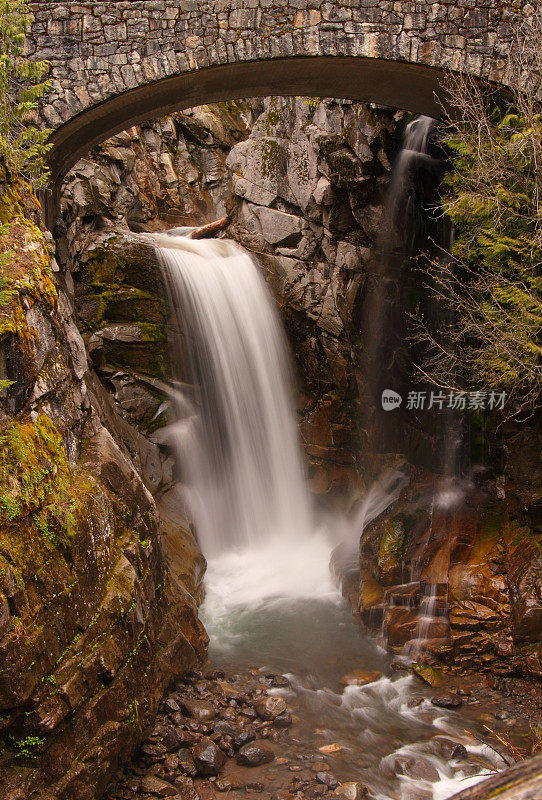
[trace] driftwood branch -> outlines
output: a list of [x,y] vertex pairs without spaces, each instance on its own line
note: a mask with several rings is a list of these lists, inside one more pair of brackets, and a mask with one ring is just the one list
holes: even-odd
[[230,220],[228,217],[224,217],[195,229],[190,235],[190,238],[197,239],[209,238],[213,237],[226,228],[230,224]]
[[542,800],[542,754],[526,761],[520,762],[505,770],[485,780],[454,795],[450,800]]

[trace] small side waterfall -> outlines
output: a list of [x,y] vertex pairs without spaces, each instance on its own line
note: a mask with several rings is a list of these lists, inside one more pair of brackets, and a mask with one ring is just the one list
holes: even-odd
[[401,149],[394,163],[384,209],[381,232],[372,263],[372,273],[369,278],[362,325],[364,351],[362,359],[364,378],[364,399],[363,424],[365,439],[364,445],[370,456],[382,452],[402,451],[404,444],[403,416],[401,409],[392,415],[381,409],[381,394],[386,389],[392,389],[404,396],[410,387],[411,367],[408,345],[408,318],[409,296],[412,292],[409,260],[435,235],[427,229],[441,223],[431,214],[442,173],[442,159],[433,157],[429,136],[437,123],[433,118],[421,116],[409,123],[406,128]]
[[175,326],[174,359],[189,371],[182,378],[194,384],[194,397],[179,396],[179,423],[176,427],[176,442],[186,474],[190,504],[203,554],[212,558],[226,550],[238,549],[275,540],[296,541],[310,536],[311,517],[290,390],[291,381],[285,337],[262,276],[249,256],[228,240],[195,240],[173,233],[152,236],[167,283]]

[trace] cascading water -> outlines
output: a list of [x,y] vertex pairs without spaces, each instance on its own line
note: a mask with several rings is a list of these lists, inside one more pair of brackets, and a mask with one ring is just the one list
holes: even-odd
[[171,430],[187,488],[187,496],[201,549],[208,560],[206,614],[211,627],[228,615],[231,608],[251,608],[269,597],[314,596],[334,591],[328,568],[330,545],[323,533],[315,533],[301,455],[291,393],[291,377],[287,347],[279,319],[264,280],[253,260],[230,240],[192,240],[183,231],[151,236],[163,270],[173,317],[172,353],[175,364],[183,369],[182,378],[194,384],[192,396],[178,395],[178,422]]
[[[405,451],[405,431],[413,417],[405,414],[406,396],[413,380],[419,382],[418,376],[413,376],[408,311],[412,300],[428,277],[412,267],[415,256],[426,250],[429,244],[449,243],[450,227],[448,220],[438,209],[438,190],[446,163],[432,135],[437,123],[433,118],[422,116],[407,124],[400,150],[394,164],[386,197],[380,235],[373,257],[362,318],[363,341],[362,366],[365,390],[362,425],[365,432],[365,446],[369,454],[368,463],[369,469],[376,453]],[[403,405],[391,415],[381,408],[381,395],[385,389],[392,389],[403,397]]]
[[[178,422],[171,426],[172,442],[176,445],[199,541],[208,560],[203,618],[211,638],[210,653],[216,663],[235,669],[258,666],[288,673],[291,688],[282,690],[296,706],[300,717],[297,733],[312,749],[333,740],[340,743],[341,758],[335,763],[345,777],[364,780],[376,800],[411,799],[411,791],[427,788],[427,781],[394,776],[395,768],[408,748],[432,770],[433,799],[448,797],[461,782],[477,780],[469,763],[450,766],[438,753],[439,732],[461,737],[461,725],[430,707],[410,676],[396,680],[385,676],[366,686],[341,686],[341,675],[361,665],[387,673],[388,660],[351,620],[329,570],[332,543],[328,528],[316,528],[306,487],[289,388],[288,355],[280,323],[256,264],[235,245],[227,241],[197,241],[174,233],[150,236],[162,264],[174,319],[173,358],[186,382],[178,396]],[[396,499],[406,480],[402,470],[391,472],[371,489],[351,523],[347,549],[350,560],[362,528]],[[335,542],[347,526],[336,521]]]
[[168,235],[159,240],[158,252],[166,279],[178,334],[178,355],[188,370],[187,378],[194,383],[196,390],[195,408],[189,424],[178,431],[177,441],[181,463],[187,465],[192,508],[199,540],[205,555],[211,558],[226,550],[256,545],[274,539],[300,540],[309,536],[312,526],[292,404],[289,396],[291,379],[283,332],[261,276],[250,258],[231,242],[224,240],[193,240],[185,236]]

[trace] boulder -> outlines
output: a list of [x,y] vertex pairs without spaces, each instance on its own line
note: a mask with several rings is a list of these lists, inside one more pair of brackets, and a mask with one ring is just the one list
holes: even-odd
[[287,710],[287,706],[285,701],[283,698],[274,696],[268,696],[256,702],[255,707],[256,712],[261,719],[267,721],[271,721],[280,715],[284,714]]
[[274,760],[275,756],[271,749],[259,744],[251,743],[243,746],[239,751],[237,757],[237,761],[239,765],[250,767],[256,767],[270,762]]

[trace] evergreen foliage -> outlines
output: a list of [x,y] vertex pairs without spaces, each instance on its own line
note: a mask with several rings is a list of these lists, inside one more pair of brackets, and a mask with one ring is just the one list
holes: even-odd
[[48,68],[48,62],[30,60],[24,56],[24,41],[32,19],[25,0],[0,0],[0,161],[11,176],[28,180],[37,189],[46,182],[48,175],[45,159],[50,146],[47,142],[50,130],[37,127],[38,118],[36,112],[39,99],[50,86],[50,81],[44,79]]
[[505,391],[516,401],[515,408],[537,405],[542,391],[542,116],[537,97],[540,86],[542,51],[542,24],[536,20],[519,24],[508,70],[513,92],[507,93],[490,84],[479,83],[465,75],[449,76],[448,88],[454,115],[449,120],[446,142],[451,154],[452,168],[445,178],[443,208],[455,226],[456,235],[451,258],[441,264],[432,277],[446,323],[436,335],[423,320],[418,320],[417,338],[426,344],[429,355],[421,371],[438,385],[469,390],[490,389]]
[[[458,263],[455,276],[465,283],[465,289],[457,299],[454,316],[460,356],[464,362],[466,376],[471,384],[503,388],[514,394],[537,395],[542,387],[542,243],[537,195],[537,151],[542,152],[542,117],[538,114],[532,119],[523,118],[514,107],[503,108],[501,104],[494,104],[494,92],[486,92],[480,99],[489,122],[487,135],[479,137],[465,123],[447,137],[447,142],[453,153],[454,168],[447,177],[446,209],[458,233],[452,252]],[[498,162],[497,170],[488,170],[487,165],[494,159]],[[484,151],[480,156],[480,144]]]

